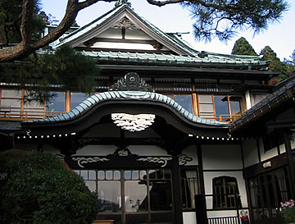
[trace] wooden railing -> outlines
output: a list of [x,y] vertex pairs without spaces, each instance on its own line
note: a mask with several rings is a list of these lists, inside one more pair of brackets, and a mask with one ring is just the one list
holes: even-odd
[[91,224],[113,224],[114,222],[114,220],[96,220]]
[[22,111],[20,107],[12,107],[7,106],[3,107],[0,107],[0,120],[6,120],[21,121],[32,120],[43,119],[47,117],[53,117],[62,114],[62,112],[54,111],[46,111],[46,109],[44,108],[26,108],[23,110]]
[[[47,117],[52,117],[57,116],[63,113],[64,112],[56,111],[48,111],[44,108],[26,108],[22,111],[20,107],[10,107],[4,106],[6,107],[0,107],[0,120],[14,120],[19,121],[32,120],[43,119]],[[201,117],[207,119],[228,123],[235,121],[237,118],[241,116],[241,114],[236,114],[232,116],[228,115],[210,116],[199,116]]]
[[231,217],[222,217],[208,218],[208,224],[240,224],[240,222],[239,217],[235,216]]

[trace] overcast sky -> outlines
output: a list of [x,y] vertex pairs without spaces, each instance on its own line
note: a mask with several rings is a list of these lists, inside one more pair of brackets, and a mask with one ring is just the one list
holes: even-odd
[[[241,37],[245,37],[255,50],[259,54],[264,47],[268,45],[276,52],[278,57],[282,60],[286,57],[288,60],[295,48],[295,31],[294,27],[295,19],[295,1],[289,0],[291,7],[289,11],[284,14],[281,21],[269,25],[267,30],[254,36],[252,30],[248,30],[241,32],[231,41],[227,43],[221,42],[216,39],[209,43],[195,41],[193,36],[192,27],[193,21],[189,11],[176,4],[160,7],[149,5],[145,0],[129,0],[133,9],[140,15],[163,31],[166,32],[191,32],[183,36],[196,50],[213,52],[218,53],[230,54],[234,45],[235,41]],[[82,26],[90,22],[113,8],[115,3],[98,2],[98,3],[83,10],[78,14],[77,21],[78,25]],[[48,14],[54,16],[57,20],[61,20],[64,14],[67,0],[41,0],[43,10]]]

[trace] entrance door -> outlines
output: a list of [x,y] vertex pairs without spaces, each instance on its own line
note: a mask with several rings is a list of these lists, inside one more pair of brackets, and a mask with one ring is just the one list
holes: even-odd
[[134,169],[130,170],[85,170],[77,171],[84,179],[90,189],[97,192],[99,200],[99,208],[98,219],[104,219],[115,220],[114,224],[138,224],[142,223],[147,224],[159,223],[172,224],[174,219],[173,209],[172,188],[172,175],[170,169]]

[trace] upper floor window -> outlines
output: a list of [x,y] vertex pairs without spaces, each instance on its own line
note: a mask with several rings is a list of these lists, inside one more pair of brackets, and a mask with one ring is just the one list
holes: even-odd
[[213,179],[213,208],[215,209],[234,208],[238,208],[242,205],[240,200],[238,186],[237,181],[235,177],[225,176],[221,176],[223,177],[217,177]]
[[191,95],[174,95],[174,100],[178,103],[185,109],[191,113],[193,113],[192,97]]
[[53,113],[60,112],[64,112],[65,110],[65,93],[63,92],[52,92],[53,96],[50,100],[51,101],[47,102],[46,109],[48,112]]
[[233,96],[211,95],[198,95],[199,115],[200,116],[205,118],[214,119],[218,121],[230,121],[234,120],[241,115],[244,110],[243,98],[240,96]]
[[89,97],[89,95],[84,93],[71,93],[71,109],[75,108],[77,106],[82,102]]

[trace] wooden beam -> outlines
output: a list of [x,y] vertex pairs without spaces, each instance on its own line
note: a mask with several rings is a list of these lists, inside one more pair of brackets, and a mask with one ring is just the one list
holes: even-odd
[[92,39],[85,42],[83,43],[88,47],[93,46],[95,43],[100,42],[118,43],[125,43],[142,44],[148,44],[153,45],[160,44],[157,41],[153,40],[149,40],[131,39],[124,39],[127,37],[123,36],[126,37],[121,39],[111,38],[92,38]]

